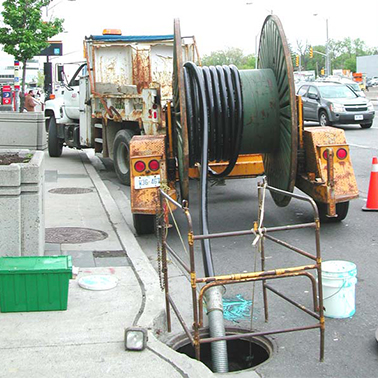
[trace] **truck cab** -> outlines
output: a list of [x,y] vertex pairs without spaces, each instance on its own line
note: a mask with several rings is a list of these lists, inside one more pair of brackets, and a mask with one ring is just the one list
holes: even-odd
[[[85,61],[75,65],[77,69],[73,72],[74,65],[57,65],[55,70],[57,79],[52,97],[46,102],[45,112],[46,118],[46,129],[49,134],[49,154],[53,157],[60,157],[63,145],[72,148],[94,148],[96,153],[113,161],[119,182],[130,185],[129,143],[134,135],[159,135],[165,133],[165,116],[164,107],[167,100],[172,98],[173,46],[173,35],[124,36],[117,30],[104,31],[104,35],[86,37],[84,44]],[[187,50],[189,54],[194,54],[194,47],[192,43]]]
[[[45,104],[46,130],[49,134],[49,154],[53,157],[59,157],[62,152],[63,143],[69,147],[82,148],[79,136],[80,104],[80,78],[86,76],[86,62],[65,66],[58,64],[56,68],[57,81],[54,85],[54,92],[46,102]],[[72,76],[65,70],[73,72]]]

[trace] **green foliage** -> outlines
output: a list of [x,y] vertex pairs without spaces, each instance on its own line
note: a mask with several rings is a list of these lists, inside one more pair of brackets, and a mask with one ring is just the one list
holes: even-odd
[[38,71],[37,78],[37,86],[43,88],[44,84],[45,75],[42,73],[44,72]]
[[[3,50],[12,56],[23,64],[22,85],[22,89],[21,94],[23,94],[25,90],[26,62],[39,54],[42,50],[48,46],[48,39],[63,31],[63,19],[53,19],[49,21],[43,21],[42,16],[42,9],[50,4],[51,0],[6,0],[3,2],[2,21],[4,26],[0,27],[0,44],[3,45]],[[23,108],[23,96],[21,95],[21,103],[20,112]]]
[[[365,43],[365,42],[360,39],[353,40],[350,38],[346,38],[340,41],[329,40],[329,49],[331,69],[346,69],[356,73],[356,56],[374,55],[377,51],[377,48],[368,48]],[[297,54],[301,55],[302,70],[315,70],[319,74],[320,69],[325,67],[325,58],[324,54],[326,53],[326,46],[322,45],[312,46],[313,48],[314,54],[312,59],[309,58],[309,52],[310,46],[307,42],[304,46],[300,41],[297,41],[297,47],[294,52],[291,46],[290,47],[293,57]]]
[[250,69],[255,68],[255,56],[251,54],[252,55],[244,55],[242,50],[238,48],[229,48],[225,50],[220,50],[213,52],[209,55],[205,55],[202,59],[202,65],[205,66],[228,65],[233,64],[240,69]]
[[2,3],[4,8],[2,13],[4,26],[0,28],[0,44],[2,44],[5,52],[11,55],[17,60],[24,62],[31,59],[38,54],[42,50],[48,46],[47,40],[57,34],[63,31],[63,19],[54,19],[50,21],[42,21],[42,8],[48,6],[52,0],[7,0]]

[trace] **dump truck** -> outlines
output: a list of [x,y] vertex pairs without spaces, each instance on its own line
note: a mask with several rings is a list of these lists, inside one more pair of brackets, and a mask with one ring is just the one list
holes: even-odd
[[[46,129],[48,136],[48,150],[51,157],[61,157],[63,146],[80,149],[92,148],[103,157],[112,159],[120,183],[130,185],[129,160],[129,143],[134,135],[157,135],[165,131],[164,104],[172,95],[172,85],[173,35],[123,36],[119,30],[104,30],[103,35],[92,35],[84,39],[84,62],[58,64],[55,68],[55,80],[53,93],[45,103]],[[188,58],[193,59],[195,52],[195,43],[191,41],[184,46]]]

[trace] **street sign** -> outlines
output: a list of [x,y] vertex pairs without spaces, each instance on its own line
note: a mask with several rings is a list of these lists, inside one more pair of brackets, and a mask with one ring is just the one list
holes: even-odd
[[15,90],[19,90],[20,88],[20,84],[19,67],[19,61],[14,61],[14,88]]
[[61,41],[48,41],[49,45],[49,46],[40,52],[37,56],[62,56],[63,54],[63,45]]
[[2,88],[2,104],[5,105],[11,105],[12,101],[11,96],[11,86],[7,85],[4,85]]

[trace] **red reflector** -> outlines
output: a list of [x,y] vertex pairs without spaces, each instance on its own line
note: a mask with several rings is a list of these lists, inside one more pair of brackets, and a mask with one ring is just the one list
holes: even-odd
[[347,156],[347,150],[343,148],[339,148],[341,149],[338,149],[336,154],[339,159],[345,159]]
[[155,110],[154,115],[154,119],[157,119],[157,112]]
[[138,172],[143,172],[145,170],[146,166],[144,162],[142,161],[137,161],[134,166],[135,170]]
[[328,158],[328,151],[326,150],[325,149],[323,153],[323,157],[326,161]]
[[149,169],[152,171],[157,171],[159,168],[159,162],[156,160],[151,160],[149,163]]

